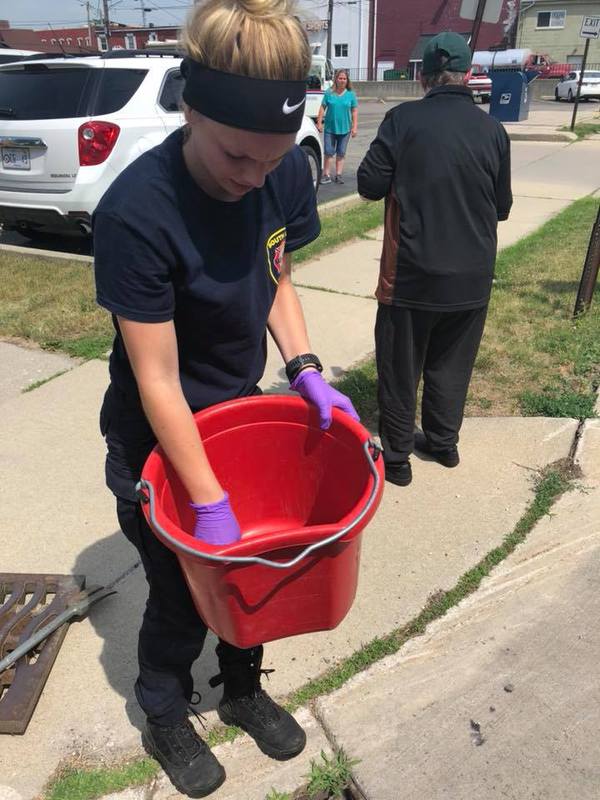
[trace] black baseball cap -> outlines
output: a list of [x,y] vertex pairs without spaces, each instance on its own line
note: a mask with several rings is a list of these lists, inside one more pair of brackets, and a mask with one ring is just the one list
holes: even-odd
[[424,49],[422,67],[421,71],[423,76],[432,75],[444,71],[462,72],[467,73],[472,67],[472,57],[470,49],[464,37],[454,32],[444,32],[435,36],[429,41]]

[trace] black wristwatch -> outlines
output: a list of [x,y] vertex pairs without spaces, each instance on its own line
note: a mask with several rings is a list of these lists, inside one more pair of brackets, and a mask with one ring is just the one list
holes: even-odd
[[314,354],[310,353],[306,353],[297,356],[292,359],[286,364],[285,369],[287,377],[291,385],[293,381],[302,370],[308,367],[313,367],[320,372],[323,372],[323,367],[318,357]]

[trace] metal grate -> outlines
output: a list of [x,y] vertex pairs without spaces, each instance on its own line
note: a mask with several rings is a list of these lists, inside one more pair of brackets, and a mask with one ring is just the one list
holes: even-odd
[[[0,660],[6,656],[38,630],[65,610],[69,603],[85,586],[85,576],[0,573]],[[24,734],[69,626],[65,623],[27,654],[0,674],[0,733]]]

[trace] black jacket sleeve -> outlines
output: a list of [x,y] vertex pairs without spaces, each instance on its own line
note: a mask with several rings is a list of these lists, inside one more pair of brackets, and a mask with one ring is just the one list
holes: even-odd
[[392,108],[386,115],[380,126],[376,137],[371,144],[368,151],[358,169],[357,176],[358,191],[361,196],[371,200],[379,200],[388,194],[393,181],[396,162],[395,154],[398,146],[396,127]]
[[508,135],[504,132],[505,140],[505,148],[500,164],[497,181],[496,194],[497,215],[499,221],[507,220],[512,206],[513,200],[511,185],[511,171],[510,142]]

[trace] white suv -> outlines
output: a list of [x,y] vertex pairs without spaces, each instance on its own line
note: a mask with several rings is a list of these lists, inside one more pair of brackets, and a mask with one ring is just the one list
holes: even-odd
[[[180,71],[181,58],[170,53],[114,51],[103,56],[63,57],[18,62],[0,67],[0,223],[5,230],[16,230],[31,238],[49,233],[89,235],[91,216],[101,197],[118,174],[139,155],[156,145],[184,122],[179,107],[183,83]],[[316,186],[319,180],[322,163],[322,151],[318,133],[312,121],[306,116],[296,140],[308,156]]]

